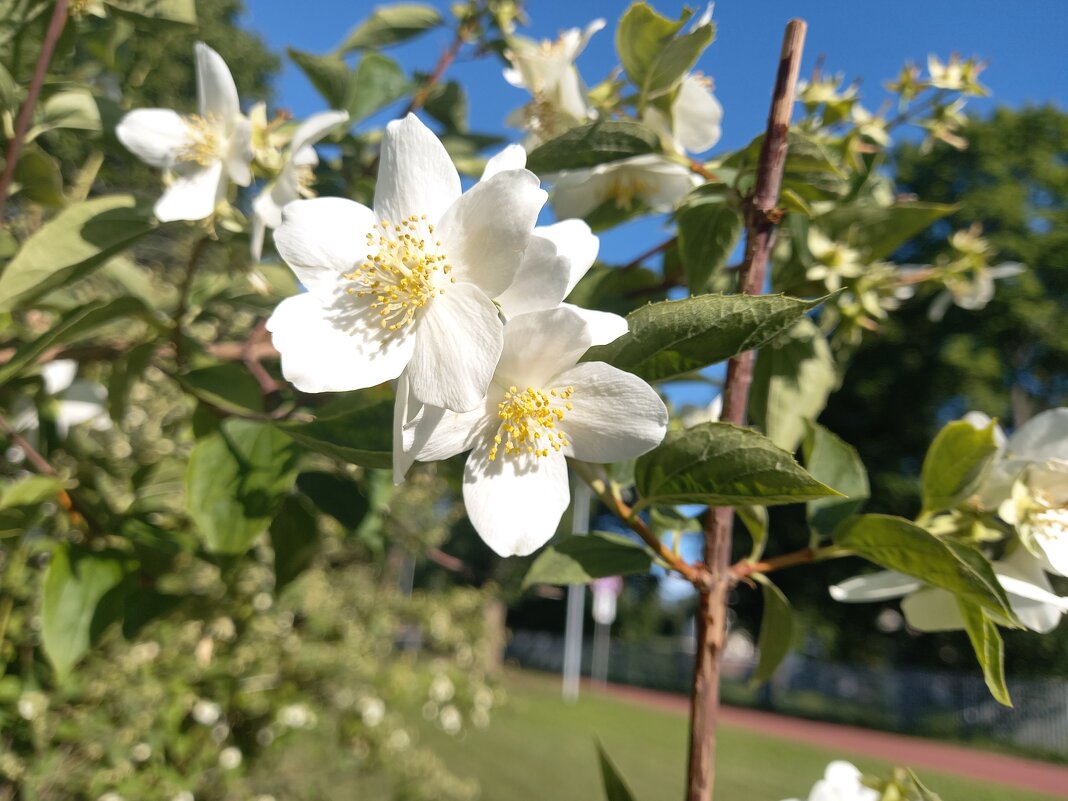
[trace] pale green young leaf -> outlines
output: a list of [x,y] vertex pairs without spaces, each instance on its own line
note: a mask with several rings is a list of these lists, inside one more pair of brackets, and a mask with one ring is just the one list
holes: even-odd
[[1011,707],[1012,701],[1006,684],[1004,668],[1004,648],[1002,639],[996,625],[987,615],[983,608],[958,597],[957,602],[970,640],[975,654],[982,669],[985,681],[993,697],[1001,704]]
[[930,512],[952,508],[975,492],[998,451],[996,421],[991,421],[985,428],[977,428],[967,421],[959,420],[948,423],[938,434],[928,449],[921,471],[921,486],[924,510]]
[[73,545],[60,544],[53,550],[42,587],[41,634],[44,650],[54,669],[57,682],[65,681],[74,665],[85,655],[94,639],[121,615],[121,598],[123,581],[129,571],[128,559],[122,554],[112,551],[93,552]]
[[339,48],[339,52],[344,53],[357,49],[371,49],[387,47],[406,40],[439,26],[444,22],[442,15],[430,5],[401,3],[392,5],[376,7],[369,16],[352,31]]
[[750,680],[752,684],[759,684],[769,680],[789,652],[793,633],[793,615],[791,605],[781,590],[762,574],[756,573],[752,577],[760,584],[763,598],[763,609],[758,641],[758,662]]
[[659,138],[644,126],[631,122],[600,121],[570,129],[565,133],[538,146],[527,156],[527,168],[538,174],[566,170],[586,168],[656,151],[659,147]]
[[809,527],[819,536],[830,537],[841,521],[859,512],[870,495],[867,471],[855,449],[824,427],[814,423],[809,423],[803,446],[804,464],[810,474],[843,494],[845,498],[825,498],[808,502],[806,512]]
[[652,555],[643,545],[618,535],[595,532],[585,536],[572,536],[542,550],[525,575],[522,585],[524,589],[535,584],[549,584],[560,585],[588,583],[594,579],[611,576],[647,573],[652,563]]
[[818,417],[837,381],[834,358],[827,341],[814,322],[806,318],[797,321],[790,331],[761,350],[757,357],[750,397],[750,414],[754,423],[762,428],[770,439],[785,450],[793,453],[804,436],[806,423]]
[[602,744],[597,741],[598,755],[606,801],[635,801],[634,796],[617,769],[608,756]]
[[129,195],[111,195],[92,199],[69,206],[34,233],[0,275],[0,312],[22,307],[49,290],[83,276],[92,269],[150,232],[154,227],[151,204]]
[[622,65],[628,77],[639,88],[645,86],[649,76],[654,70],[667,44],[683,26],[689,17],[689,12],[685,12],[681,20],[673,21],[661,15],[643,1],[631,5],[620,20],[616,33],[616,48]]
[[739,241],[744,223],[741,213],[731,202],[724,200],[717,202],[701,202],[684,207],[677,215],[679,249],[685,269],[687,284],[692,294],[704,293],[711,277],[724,267]]
[[267,528],[294,482],[297,451],[287,437],[270,425],[252,421],[231,419],[223,422],[218,431],[200,440],[191,452],[186,473],[186,490],[188,510],[210,552],[225,554],[243,554]]
[[791,328],[805,313],[819,304],[822,300],[806,301],[779,295],[756,296],[740,295],[703,295],[698,297],[649,304],[628,315],[629,332],[609,344],[592,348],[583,356],[583,361],[601,361],[635,374],[650,382],[673,378],[726,359],[744,351],[761,347]]
[[661,445],[638,459],[635,468],[636,485],[641,497],[640,506],[697,503],[721,506],[770,505],[802,502],[838,493],[811,477],[789,454],[755,431],[723,423],[714,422],[669,432]]
[[365,467],[388,468],[392,466],[393,400],[370,401],[354,395],[331,409],[323,409],[315,420],[304,422],[288,422],[278,425],[279,429],[305,447],[328,456]]

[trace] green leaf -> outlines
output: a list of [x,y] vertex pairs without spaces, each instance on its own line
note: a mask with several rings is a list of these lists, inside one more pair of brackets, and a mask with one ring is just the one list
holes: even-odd
[[1005,593],[986,558],[976,550],[961,542],[937,537],[924,529],[903,518],[885,515],[865,514],[845,521],[834,533],[834,540],[837,545],[885,568],[918,578],[930,585],[947,590],[966,602],[975,604],[995,615],[997,620],[1011,626],[1018,625]]
[[358,102],[354,95],[355,83],[355,74],[341,57],[335,55],[319,56],[290,47],[286,49],[288,55],[301,70],[330,107],[337,109],[348,109],[352,103]]
[[827,429],[817,424],[809,423],[803,446],[805,467],[814,477],[842,493],[845,498],[826,498],[807,502],[806,515],[810,528],[819,535],[829,537],[843,520],[858,512],[870,496],[870,491],[867,472],[856,450]]
[[934,439],[926,454],[921,471],[921,484],[924,511],[931,512],[952,508],[975,492],[998,450],[996,421],[991,421],[986,427],[979,429],[963,419],[947,424]]
[[763,554],[769,530],[769,515],[765,506],[751,506],[741,505],[735,507],[735,511],[749,533],[753,541],[749,559],[755,561],[760,559]]
[[388,468],[392,466],[393,400],[385,400],[369,403],[363,398],[355,395],[348,405],[332,411],[325,411],[312,422],[287,422],[277,427],[300,444],[312,450],[343,461],[367,467]]
[[760,684],[770,679],[789,651],[793,633],[793,617],[791,605],[781,590],[762,574],[756,573],[751,577],[760,583],[763,597],[763,609],[758,641],[758,663],[750,680],[752,684]]
[[629,539],[616,535],[596,532],[589,535],[568,537],[555,545],[545,548],[533,562],[521,584],[524,589],[535,584],[584,584],[598,578],[648,572],[652,559],[650,552],[643,546]]
[[720,506],[767,505],[802,502],[838,493],[811,477],[792,457],[756,431],[723,423],[703,423],[688,429],[669,431],[663,443],[652,451],[638,458],[635,467],[636,486],[641,496],[639,506],[696,503]]
[[673,21],[659,14],[643,1],[630,6],[621,19],[616,32],[616,48],[622,65],[629,79],[640,89],[646,86],[649,74],[653,73],[668,43],[688,20],[688,14],[678,21]]
[[310,566],[319,549],[319,533],[315,517],[297,497],[287,497],[270,526],[270,538],[274,555],[275,581],[275,593],[279,592]]
[[263,411],[263,397],[259,383],[244,367],[235,363],[222,363],[193,370],[186,374],[178,376],[178,380],[192,395],[218,409],[229,412]]
[[935,222],[952,213],[957,209],[956,205],[918,202],[903,202],[888,206],[881,206],[874,203],[859,203],[838,206],[816,218],[817,225],[833,239],[848,242],[853,246],[865,249],[867,257],[873,260],[889,258],[901,245],[926,229]]
[[406,40],[442,24],[444,20],[439,12],[431,6],[419,4],[396,4],[375,8],[369,17],[359,24],[349,35],[338,50],[343,53],[356,49],[370,49],[386,47]]
[[46,501],[55,500],[64,486],[60,479],[49,476],[30,476],[16,481],[0,489],[0,510],[37,506]]
[[985,681],[993,697],[1000,703],[1009,707],[1013,705],[1006,683],[1004,669],[1004,649],[1002,639],[995,623],[990,620],[983,608],[958,597],[957,602],[965,623],[965,627],[976,656],[983,671]]
[[823,409],[830,393],[838,383],[834,358],[824,336],[810,319],[797,320],[792,330],[760,351],[757,357],[751,390],[749,411],[754,423],[762,428],[770,439],[785,450],[794,452],[804,436],[807,423],[815,420]]
[[918,801],[942,801],[941,797],[936,793],[932,791],[924,785],[915,772],[911,769],[907,769],[907,774],[915,789],[919,796]]
[[320,471],[308,471],[297,476],[296,487],[307,496],[317,510],[333,517],[343,526],[350,531],[357,529],[361,524],[369,510],[369,504],[358,484],[346,476],[340,474]]
[[110,417],[117,423],[121,423],[126,411],[129,392],[135,381],[139,378],[150,363],[158,345],[154,342],[146,342],[136,345],[113,362],[108,384],[108,408]]
[[74,666],[88,650],[92,642],[120,613],[124,579],[129,570],[127,557],[114,551],[95,552],[61,543],[53,552],[43,580],[41,616],[41,635],[45,652],[54,669],[57,682],[64,682]]
[[591,348],[583,357],[583,361],[602,361],[632,373],[650,382],[673,378],[723,360],[747,350],[761,347],[791,328],[804,314],[822,301],[806,301],[779,295],[754,296],[738,295],[708,295],[647,305],[628,315],[629,332],[607,345]]
[[468,103],[465,91],[461,84],[455,81],[449,81],[444,84],[435,84],[423,107],[425,111],[444,126],[448,131],[465,132],[468,128]]
[[601,743],[597,742],[598,755],[602,778],[606,801],[635,801],[635,798],[616,768],[608,756]]
[[49,349],[57,345],[73,341],[84,336],[98,328],[125,317],[140,317],[151,320],[151,315],[140,300],[128,296],[109,301],[97,301],[77,308],[63,316],[57,324],[43,334],[19,347],[9,361],[0,368],[0,387]]
[[77,88],[61,91],[51,95],[42,105],[40,118],[35,128],[39,131],[58,129],[71,129],[97,133],[102,130],[101,112],[95,97],[87,88]]
[[698,203],[686,206],[677,214],[679,249],[685,269],[687,284],[693,295],[704,292],[711,277],[723,268],[737,244],[744,226],[742,215],[734,205],[724,200]]
[[190,25],[197,25],[197,18],[195,0],[104,0],[106,4],[116,10],[149,20]]
[[132,195],[112,195],[92,199],[69,206],[31,236],[0,276],[0,313],[21,307],[51,289],[81,277],[116,253],[129,246],[152,230],[154,226],[150,202],[136,200]]
[[63,192],[63,182],[58,163],[51,157],[35,146],[31,146],[22,152],[17,162],[13,177],[20,193],[28,199],[46,206],[61,207],[67,202]]
[[411,85],[403,70],[394,60],[377,53],[369,53],[362,58],[356,69],[352,82],[351,93],[344,106],[337,107],[349,109],[351,123],[355,123],[369,116],[402,97],[411,90]]
[[580,169],[656,151],[659,147],[659,139],[652,131],[636,123],[607,121],[593,123],[571,129],[562,135],[540,145],[527,156],[527,168],[536,173],[547,173],[561,170]]
[[245,552],[260,534],[266,530],[294,481],[297,452],[287,437],[269,425],[252,421],[231,419],[222,423],[219,430],[198,442],[191,453],[186,474],[186,488],[188,511],[204,539],[209,552],[225,554],[240,554]]
[[712,41],[715,29],[714,24],[706,24],[680,37],[671,39],[660,49],[646,72],[640,88],[639,106],[644,106],[645,103],[672,91],[696,64],[700,56]]

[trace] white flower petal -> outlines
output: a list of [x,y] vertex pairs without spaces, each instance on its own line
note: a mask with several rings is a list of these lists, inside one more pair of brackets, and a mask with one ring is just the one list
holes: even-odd
[[222,162],[216,162],[204,167],[197,167],[177,175],[154,206],[154,212],[157,219],[162,222],[181,220],[194,221],[204,219],[212,215],[225,187]]
[[539,235],[543,229],[536,228],[529,241],[512,284],[495,299],[507,319],[529,312],[558,307],[566,293],[571,261],[565,254],[558,253],[556,244],[549,239]]
[[357,304],[351,296],[341,296],[338,304],[346,304],[340,308],[326,304],[313,293],[305,293],[285,299],[278,305],[267,323],[274,345],[281,355],[282,374],[299,390],[305,392],[346,391],[371,387],[398,377],[411,357],[415,339],[407,330],[386,337],[380,328],[366,326],[366,315],[358,307],[350,311],[344,308]]
[[445,293],[430,300],[422,316],[416,323],[416,343],[408,371],[408,376],[414,396],[423,403],[460,412],[472,410],[483,402],[502,348],[503,330],[496,307],[477,287],[463,282],[446,287]]
[[189,126],[179,113],[164,109],[143,109],[128,112],[116,126],[115,133],[121,143],[136,156],[151,166],[163,169],[171,169],[176,165],[182,152],[192,143]]
[[498,458],[491,462],[488,457],[491,439],[481,441],[468,458],[465,468],[463,483],[464,501],[470,521],[485,543],[501,556],[523,556],[531,553],[551,539],[570,500],[566,460],[562,453],[552,452],[544,458],[525,454]]
[[443,242],[443,248],[458,280],[469,281],[479,286],[490,298],[500,294],[513,282],[547,195],[539,186],[538,178],[527,170],[514,170],[497,174],[488,180],[479,182],[455,202],[441,218],[438,231]]
[[1068,613],[1068,598],[1062,598],[1052,592],[1052,588],[1042,569],[1041,563],[1022,547],[1007,559],[994,563],[994,569],[999,582],[1008,594],[1011,606],[1021,621],[1028,629],[1041,633],[1048,633],[1057,627],[1063,614]]
[[691,74],[683,79],[676,99],[672,106],[675,136],[684,151],[700,153],[714,146],[720,140],[723,109],[713,94],[708,82]]
[[202,42],[196,42],[195,49],[197,91],[200,116],[206,119],[215,118],[228,127],[240,114],[240,108],[237,90],[231,73],[225,62],[217,52]]
[[588,362],[576,366],[556,376],[553,387],[575,387],[571,400],[573,408],[567,412],[560,426],[570,441],[569,454],[581,460],[598,463],[609,463],[636,457],[653,449],[663,440],[667,430],[668,412],[659,396],[646,382],[635,376],[601,362]]
[[1021,459],[1031,461],[1044,461],[1050,459],[1068,460],[1068,407],[1057,407],[1043,412],[1030,419],[1016,430],[1009,439],[1006,448],[1006,457],[1010,459]]
[[540,388],[548,387],[550,381],[560,373],[575,365],[592,343],[590,332],[584,320],[570,308],[558,308],[533,312],[510,318],[504,327],[504,345],[494,379],[495,383],[506,388],[513,384],[521,388],[529,386]]
[[850,603],[862,603],[882,601],[899,598],[921,589],[925,586],[922,581],[895,571],[881,571],[874,573],[856,576],[829,587],[829,593],[835,601]]
[[927,587],[905,597],[901,603],[901,609],[909,625],[918,630],[926,632],[946,631],[963,629],[965,624],[954,595],[940,588]]
[[566,297],[593,265],[599,252],[599,239],[591,230],[588,224],[578,219],[567,219],[555,224],[536,228],[534,234],[554,243],[558,252],[569,260],[569,272],[567,285],[564,295]]
[[232,132],[229,139],[227,151],[224,158],[228,175],[233,182],[240,186],[248,186],[252,180],[252,176],[250,164],[253,158],[252,138],[252,122],[243,116],[235,120]]
[[374,214],[371,210],[353,201],[340,198],[327,197],[295,201],[284,207],[281,224],[275,234],[276,248],[306,288],[326,301],[332,299],[339,280],[364,260],[367,252],[366,234],[375,226]]
[[41,367],[41,374],[46,394],[55,395],[71,386],[77,373],[78,367],[77,361],[72,359],[62,359],[49,362]]
[[458,173],[443,145],[431,131],[412,113],[402,119],[388,123],[382,144],[379,170],[374,202],[374,210],[379,219],[397,223],[413,215],[426,215],[430,223],[436,223],[446,211],[461,195],[461,187]]
[[563,307],[571,310],[586,322],[589,332],[592,345],[606,345],[628,332],[629,328],[626,318],[614,313],[587,309],[564,303]]
[[349,119],[349,114],[345,111],[330,110],[312,115],[302,122],[293,134],[289,147],[290,153],[295,154],[299,153],[305,148],[318,142],[336,128]]
[[66,438],[69,428],[85,423],[93,423],[93,429],[102,430],[110,427],[111,422],[106,408],[107,390],[103,385],[92,381],[76,380],[63,392],[56,405],[55,421],[57,432],[61,438]]
[[[265,236],[266,226],[263,216],[256,210],[256,201],[253,201],[253,213],[250,220],[250,255],[253,262],[259,262],[262,256],[262,252]],[[266,188],[256,200],[258,200],[268,191]]]
[[497,416],[497,398],[493,396],[470,412],[457,413],[434,407],[424,406],[413,422],[403,430],[405,446],[412,449],[415,459],[422,461],[434,461],[446,459],[473,448],[481,438],[492,436],[501,420]]
[[524,169],[526,164],[526,151],[520,144],[512,144],[507,146],[488,160],[480,180],[486,181],[499,173],[513,170]]
[[406,447],[404,435],[404,430],[409,421],[425,408],[411,394],[406,372],[402,372],[397,381],[395,392],[395,401],[393,419],[393,438],[392,445],[393,467],[393,481],[395,485],[400,485],[416,459],[410,445]]

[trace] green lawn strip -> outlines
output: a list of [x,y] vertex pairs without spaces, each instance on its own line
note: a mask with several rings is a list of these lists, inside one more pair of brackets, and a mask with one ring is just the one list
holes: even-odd
[[[559,697],[559,680],[546,674],[507,673],[504,683],[510,697],[507,705],[495,711],[491,725],[485,730],[472,729],[456,739],[434,729],[423,730],[421,741],[435,750],[458,775],[478,778],[485,801],[595,801],[602,796],[593,738],[598,737],[640,801],[682,798],[686,753],[686,722],[683,716],[585,691],[576,706],[565,705]],[[719,733],[717,801],[770,801],[805,796],[831,760],[847,758],[864,771],[886,774],[891,763],[862,756],[831,751],[724,725]],[[1055,801],[1051,797],[921,769],[920,777],[946,801],[1003,801],[1011,795],[1013,801]]]

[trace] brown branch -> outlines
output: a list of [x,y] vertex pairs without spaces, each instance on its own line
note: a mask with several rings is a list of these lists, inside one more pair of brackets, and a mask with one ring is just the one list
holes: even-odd
[[416,93],[401,115],[402,118],[420,109],[425,105],[433,88],[438,84],[451,64],[453,63],[462,47],[467,40],[467,31],[465,26],[461,26],[447,50],[443,52],[428,79]]
[[[731,583],[730,563],[733,511],[729,506],[709,510],[705,528],[704,564],[713,579],[711,590],[701,593],[698,620],[698,641],[691,701],[689,768],[687,801],[710,801],[713,797],[715,747],[719,700],[721,658],[726,637],[727,594]],[[746,208],[747,237],[745,259],[739,270],[739,293],[754,294],[761,291],[778,221],[777,205],[787,150],[787,138],[806,27],[804,20],[789,21],[785,31],[768,123],[760,158],[755,191]],[[738,425],[745,425],[748,395],[752,379],[754,354],[750,350],[731,359],[728,364],[722,419]]]
[[[261,320],[249,335],[241,350],[241,358],[246,367],[257,381],[260,387],[262,395],[269,396],[277,393],[280,387],[260,362],[260,353],[263,349],[257,349],[257,344],[263,341],[266,333],[267,320]],[[273,345],[269,350],[274,351]]]
[[17,120],[13,138],[9,146],[3,173],[0,177],[0,225],[3,225],[3,215],[19,154],[45,77],[56,45],[67,20],[68,0],[57,0],[54,10],[45,35],[28,91]]

